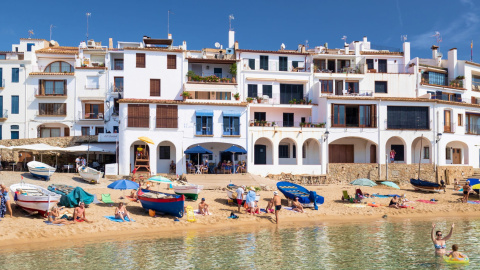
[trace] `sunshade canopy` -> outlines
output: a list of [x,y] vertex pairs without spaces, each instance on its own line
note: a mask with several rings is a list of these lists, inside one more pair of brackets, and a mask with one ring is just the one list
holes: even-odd
[[139,188],[139,184],[129,180],[123,179],[122,179],[114,182],[107,186],[108,188],[113,189],[125,190],[126,189],[137,189]]
[[46,144],[40,143],[38,144],[25,145],[17,146],[13,146],[12,149],[28,150],[35,151],[54,151],[52,152],[58,151],[62,151],[65,149],[60,147],[48,145]]
[[233,145],[232,146],[225,150],[224,152],[237,153],[246,154],[247,152],[246,150],[240,147]]
[[199,145],[198,145],[194,147],[186,150],[186,151],[183,152],[186,154],[212,154],[213,152]]
[[148,179],[147,181],[159,182],[160,183],[171,183],[173,182],[169,179],[165,177],[161,176],[157,175],[159,176],[154,176]]
[[153,140],[147,137],[138,137],[139,140],[149,144],[154,144]]
[[396,184],[394,182],[388,181],[384,181],[380,183],[382,184],[393,188],[400,189],[400,187]]
[[369,179],[363,178],[359,178],[361,179],[357,179],[351,182],[350,184],[354,185],[363,186],[368,186],[372,187],[378,185]]

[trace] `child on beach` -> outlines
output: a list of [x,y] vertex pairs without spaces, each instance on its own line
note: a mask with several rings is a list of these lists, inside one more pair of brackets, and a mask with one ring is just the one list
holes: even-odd
[[466,256],[460,252],[458,250],[458,245],[454,244],[453,246],[452,244],[452,252],[449,253],[448,256],[449,257],[456,260],[461,260],[465,258]]

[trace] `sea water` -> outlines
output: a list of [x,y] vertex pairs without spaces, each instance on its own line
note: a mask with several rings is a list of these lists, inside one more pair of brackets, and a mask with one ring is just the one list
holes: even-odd
[[[337,224],[333,222],[323,223],[301,227],[263,226],[259,228],[251,228],[252,232],[239,231],[225,232],[213,231],[207,232],[187,231],[178,236],[135,240],[120,240],[81,244],[52,248],[44,247],[40,249],[10,251],[6,248],[0,252],[0,269],[231,269],[422,269],[480,269],[480,219],[445,219],[417,220],[405,219],[391,221],[387,218],[374,221]],[[458,244],[461,251],[470,257],[470,265],[447,265],[441,257],[435,255],[431,237],[432,222],[437,223],[437,228],[447,235],[452,222],[456,222],[453,236],[447,243],[447,250],[451,249],[451,244]]]

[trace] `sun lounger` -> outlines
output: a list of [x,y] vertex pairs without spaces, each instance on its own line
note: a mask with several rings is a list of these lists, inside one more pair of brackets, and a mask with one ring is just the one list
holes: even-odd
[[111,198],[110,194],[102,194],[102,202],[105,203],[113,204],[114,203],[111,199]]
[[192,206],[188,206],[186,207],[186,211],[187,221],[190,222],[196,222],[195,214],[193,210],[193,207]]
[[354,199],[347,194],[349,193],[345,190],[341,191],[343,192],[342,201],[346,200],[352,202],[354,202]]

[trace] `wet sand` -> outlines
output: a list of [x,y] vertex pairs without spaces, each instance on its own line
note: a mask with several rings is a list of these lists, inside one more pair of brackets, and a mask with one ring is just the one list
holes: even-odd
[[[125,238],[170,237],[192,231],[203,232],[207,231],[228,232],[235,230],[247,231],[268,227],[273,229],[277,226],[273,214],[248,215],[243,209],[241,214],[236,213],[237,209],[236,205],[228,205],[226,191],[218,190],[205,190],[199,195],[209,204],[212,215],[206,216],[196,215],[196,223],[187,222],[186,217],[181,218],[180,221],[174,221],[175,217],[167,216],[150,217],[138,202],[118,198],[129,191],[110,190],[106,186],[115,180],[101,179],[101,184],[93,185],[83,182],[78,175],[56,173],[49,182],[33,179],[28,173],[8,172],[2,171],[1,176],[2,182],[9,186],[20,181],[20,175],[24,175],[25,182],[46,187],[51,184],[60,183],[68,185],[79,186],[100,198],[102,193],[110,193],[114,202],[124,201],[136,222],[117,223],[108,220],[102,216],[114,214],[115,207],[108,204],[92,204],[86,209],[87,218],[95,222],[90,224],[85,222],[72,225],[58,226],[47,225],[39,215],[29,217],[22,209],[15,207],[12,194],[11,199],[14,217],[7,216],[0,221],[0,246],[13,248],[18,247],[40,247],[46,244],[50,246],[121,239]],[[480,205],[459,203],[458,199],[462,197],[461,193],[453,191],[453,186],[447,186],[447,192],[438,194],[416,192],[409,186],[401,186],[401,190],[381,186],[361,188],[364,193],[395,194],[406,195],[413,209],[395,209],[384,206],[378,207],[342,202],[342,190],[347,190],[351,196],[357,187],[346,185],[326,185],[306,187],[325,197],[325,203],[319,206],[319,210],[307,209],[304,214],[282,209],[280,213],[280,226],[303,226],[311,224],[326,223],[374,222],[386,214],[388,219],[425,218],[479,217]],[[270,191],[260,191],[261,199],[258,205],[264,209],[274,193]],[[388,205],[390,198],[367,198],[363,202]],[[163,184],[159,186],[155,184],[153,189],[173,193]],[[433,198],[440,200],[435,204],[420,203],[415,200],[429,200]],[[186,200],[185,205],[191,205],[196,209],[200,200],[196,202]],[[227,218],[233,210],[240,218],[233,220]],[[471,194],[470,200],[479,200],[478,195]],[[283,199],[283,207],[287,206],[287,201]],[[361,205],[366,207],[351,207]]]

